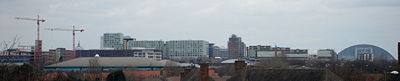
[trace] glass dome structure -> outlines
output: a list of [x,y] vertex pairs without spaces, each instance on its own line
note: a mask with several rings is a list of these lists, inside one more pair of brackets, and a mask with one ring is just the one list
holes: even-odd
[[338,53],[338,59],[343,60],[348,60],[352,61],[356,60],[361,57],[359,56],[362,54],[373,54],[373,60],[395,60],[395,59],[390,53],[383,49],[379,47],[373,45],[365,44],[357,44],[359,45],[354,45],[347,48]]

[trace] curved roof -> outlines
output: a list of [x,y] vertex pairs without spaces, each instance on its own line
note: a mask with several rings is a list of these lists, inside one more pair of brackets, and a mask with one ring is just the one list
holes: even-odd
[[[132,67],[149,66],[164,66],[166,65],[166,61],[158,61],[145,58],[133,57],[98,57],[99,62],[101,66],[128,66]],[[65,66],[86,66],[86,67],[90,65],[88,61],[97,57],[81,57],[79,58],[78,58],[62,62],[50,65],[49,65],[50,67]]]
[[357,58],[356,57],[360,54],[371,54],[375,55],[373,57],[374,60],[393,60],[395,59],[390,53],[383,49],[379,47],[373,45],[367,44],[357,44],[359,45],[354,45],[347,48],[338,53],[338,59],[339,59],[356,60]]
[[[239,60],[237,59],[227,59],[229,60],[225,60],[220,63],[235,63],[235,61]],[[249,64],[250,63],[252,63],[246,60],[244,60],[245,62]]]

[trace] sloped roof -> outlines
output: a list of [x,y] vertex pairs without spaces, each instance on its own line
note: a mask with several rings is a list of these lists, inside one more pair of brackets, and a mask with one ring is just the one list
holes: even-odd
[[[131,67],[144,66],[165,66],[166,62],[167,61],[158,61],[150,59],[137,57],[97,57],[101,66],[127,66]],[[92,59],[97,58],[95,57],[82,57],[78,58],[62,62],[50,65],[49,65],[50,67],[63,66],[89,66],[89,60]]]

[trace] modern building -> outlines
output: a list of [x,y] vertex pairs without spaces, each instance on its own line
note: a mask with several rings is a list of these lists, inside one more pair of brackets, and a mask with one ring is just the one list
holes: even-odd
[[309,54],[308,55],[308,50],[304,49],[293,49],[286,47],[276,47],[266,46],[259,45],[255,46],[249,46],[248,52],[249,54],[249,58],[255,59],[260,58],[265,58],[282,57],[286,57],[290,60],[308,60]]
[[336,52],[332,49],[320,49],[319,51],[318,49],[317,56],[318,60],[325,61],[336,61],[337,60],[337,56]]
[[215,57],[213,55],[215,47],[214,49],[214,43],[209,43],[208,45],[208,49],[209,53],[208,54],[210,55],[208,55],[210,58]]
[[209,57],[209,43],[208,41],[200,40],[171,40],[166,42],[166,47],[167,58],[174,58],[189,57],[193,57],[197,58],[198,57]]
[[351,61],[358,60],[362,60],[364,56],[360,56],[367,54],[369,56],[370,54],[373,59],[371,60],[395,60],[395,59],[390,53],[383,49],[379,47],[373,45],[365,44],[361,44],[357,45],[351,46],[341,51],[338,55],[338,59],[343,60],[347,60]]
[[228,49],[216,46],[213,47],[213,52],[212,57],[218,57],[225,58],[229,58]]
[[138,49],[120,50],[101,50],[103,49],[97,50],[93,50],[94,49],[90,50],[76,50],[76,56],[79,57],[92,57],[96,55],[97,54],[102,57],[138,57],[152,59],[157,60],[161,60],[162,58],[162,54],[160,50],[152,49]]
[[123,41],[124,37],[122,33],[104,33],[103,37],[102,35],[101,37],[101,41],[100,42],[101,44],[100,47],[101,45],[100,49],[123,49]]
[[373,61],[374,59],[373,54],[360,54],[358,58],[359,60],[366,61]]
[[137,41],[133,41],[128,43],[128,48],[131,49],[137,47],[139,47],[151,49],[155,49],[162,50],[164,47],[164,41],[160,40],[139,40]]
[[246,46],[244,42],[243,43],[241,37],[237,37],[235,34],[231,34],[233,35],[229,38],[228,45],[228,49],[229,53],[228,53],[230,58],[243,58],[245,57],[247,52],[246,51]]
[[131,38],[130,36],[125,36],[123,39],[123,49],[125,50],[131,48],[129,47],[133,47],[130,43],[136,40],[135,38]]

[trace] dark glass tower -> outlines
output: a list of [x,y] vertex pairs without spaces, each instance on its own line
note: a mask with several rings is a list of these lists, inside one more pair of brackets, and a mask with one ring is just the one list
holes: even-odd
[[231,34],[233,35],[229,38],[228,45],[228,50],[229,58],[243,58],[245,54],[246,45],[242,42],[241,37],[237,37],[235,34]]

